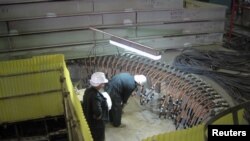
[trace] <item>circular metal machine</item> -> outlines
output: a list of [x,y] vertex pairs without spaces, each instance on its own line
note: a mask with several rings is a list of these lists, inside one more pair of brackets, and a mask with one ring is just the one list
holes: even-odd
[[151,109],[151,111],[158,113],[160,118],[171,118],[174,122],[176,126],[176,129],[181,128],[188,128],[206,121],[215,115],[229,107],[228,102],[223,99],[210,85],[195,75],[183,72],[170,65],[161,62],[155,61],[139,56],[131,54],[123,54],[121,55],[98,56],[80,59],[70,60],[67,63],[69,69],[71,73],[71,77],[73,82],[77,83],[78,87],[85,88],[89,85],[89,81],[91,74],[97,71],[101,71],[105,73],[107,78],[111,78],[115,74],[122,72],[128,72],[132,74],[142,74],[146,76],[148,80],[148,84],[144,87],[138,88],[137,93],[140,98],[140,104]]

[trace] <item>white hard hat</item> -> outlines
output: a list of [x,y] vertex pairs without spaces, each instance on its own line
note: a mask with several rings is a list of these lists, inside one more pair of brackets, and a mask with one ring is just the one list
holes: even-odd
[[104,73],[102,72],[97,72],[93,73],[90,80],[90,84],[95,87],[98,86],[103,83],[107,83],[108,81],[106,78]]
[[134,78],[137,83],[141,85],[144,85],[147,81],[147,80],[146,76],[142,75],[134,75]]
[[102,94],[106,99],[108,107],[108,110],[110,110],[112,106],[112,102],[110,97],[108,93],[106,92],[102,92]]

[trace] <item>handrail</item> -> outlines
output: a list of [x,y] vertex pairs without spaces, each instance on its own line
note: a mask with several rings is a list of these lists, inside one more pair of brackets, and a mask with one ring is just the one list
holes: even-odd
[[[216,115],[212,118],[208,120],[205,124],[206,128],[209,124],[211,124],[215,121],[222,117],[223,116],[227,115],[227,114],[236,112],[241,109],[243,108],[247,108],[245,107],[250,106],[250,99],[249,101],[242,103],[234,107],[229,108],[224,111],[223,111],[220,113]],[[238,121],[233,121],[236,122]]]
[[242,110],[240,109],[250,107],[250,100],[248,101],[247,101],[238,105],[237,105],[234,107],[229,108],[224,111],[223,111],[220,113],[209,119],[209,120],[205,122],[204,129],[204,141],[207,141],[207,136],[206,131],[208,127],[208,125],[211,125],[212,124],[217,120],[228,114],[232,113],[232,114],[234,125],[239,125],[239,120],[237,115],[237,111]]

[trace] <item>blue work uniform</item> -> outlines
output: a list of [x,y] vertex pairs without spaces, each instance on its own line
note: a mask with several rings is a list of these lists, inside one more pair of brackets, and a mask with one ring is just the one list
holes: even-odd
[[124,104],[126,104],[128,99],[134,90],[136,89],[137,85],[135,81],[134,76],[128,73],[120,73],[112,77],[108,84],[105,87],[105,91],[107,91],[112,101],[112,107],[110,111],[110,120],[113,124],[115,127],[120,126],[121,122],[122,108]]

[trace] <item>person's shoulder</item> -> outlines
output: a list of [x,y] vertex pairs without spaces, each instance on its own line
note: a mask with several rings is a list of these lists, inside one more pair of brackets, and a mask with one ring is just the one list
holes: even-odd
[[124,76],[132,76],[130,73],[124,72],[117,75]]
[[96,93],[96,89],[92,87],[90,87],[85,90],[85,94],[94,93]]
[[116,83],[120,80],[125,80],[126,79],[134,77],[129,73],[125,72],[121,72],[123,73],[119,73],[113,76],[110,81],[109,84],[112,83]]

